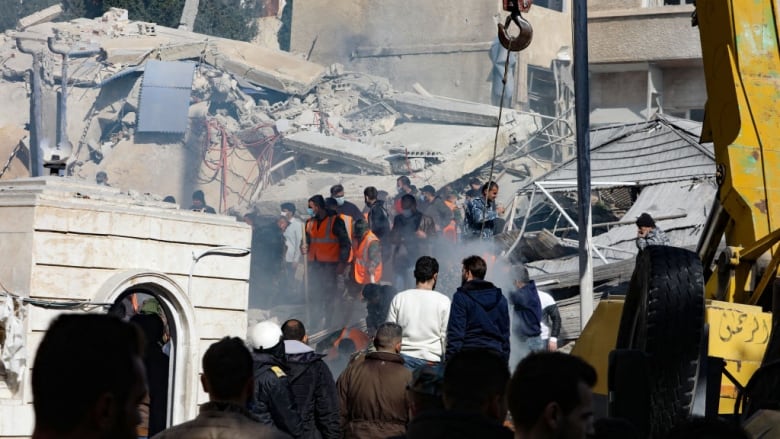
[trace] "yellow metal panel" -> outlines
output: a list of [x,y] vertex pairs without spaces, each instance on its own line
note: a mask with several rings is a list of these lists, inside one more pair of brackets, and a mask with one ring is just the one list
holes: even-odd
[[[760,367],[771,332],[771,314],[763,312],[760,307],[735,303],[716,301],[708,301],[705,312],[705,321],[710,324],[708,348],[710,356],[723,358],[726,362],[726,369],[739,381],[741,385],[745,385],[756,370]],[[732,413],[737,393],[736,387],[723,375],[721,385],[719,411],[723,413]]]
[[593,390],[595,394],[607,395],[608,391],[607,386],[608,358],[611,351],[615,349],[616,342],[624,301],[620,299],[601,300],[598,305],[572,350],[572,354],[584,359],[596,369],[598,376],[597,383]]

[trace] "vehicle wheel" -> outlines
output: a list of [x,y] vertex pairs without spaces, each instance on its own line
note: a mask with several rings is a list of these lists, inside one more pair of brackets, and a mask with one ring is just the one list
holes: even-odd
[[649,355],[649,377],[651,384],[650,424],[652,437],[661,437],[676,423],[690,414],[697,380],[699,358],[704,326],[704,285],[702,264],[695,253],[684,249],[666,246],[651,246],[639,253],[630,289],[626,297],[618,335],[618,348],[637,349]]

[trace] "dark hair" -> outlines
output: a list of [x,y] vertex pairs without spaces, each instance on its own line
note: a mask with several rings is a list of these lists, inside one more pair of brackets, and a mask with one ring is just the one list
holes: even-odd
[[318,194],[313,196],[308,199],[308,202],[310,202],[317,206],[320,209],[325,209],[326,205],[325,206],[325,201],[323,196]]
[[698,439],[747,439],[751,437],[740,427],[731,422],[717,418],[709,419],[698,417],[694,417],[683,421],[674,426],[666,437],[668,439],[687,439],[691,438]]
[[237,337],[224,337],[219,341],[212,344],[206,351],[202,360],[203,371],[209,386],[209,393],[211,398],[217,400],[230,400],[239,397],[253,374],[253,361],[250,353],[243,340]]
[[334,208],[338,206],[338,202],[332,197],[327,197],[329,198],[325,198],[325,207],[328,208],[334,207]]
[[378,192],[376,188],[372,186],[369,186],[364,189],[364,196],[372,200],[376,200],[378,197]]
[[484,194],[490,190],[494,189],[494,188],[498,189],[499,188],[498,184],[494,181],[491,181],[484,184],[481,189],[481,193]]
[[400,182],[402,185],[407,186],[411,186],[411,184],[410,180],[408,176],[401,176],[397,178],[397,182]]
[[468,349],[456,353],[447,363],[444,371],[443,392],[447,409],[475,410],[480,408],[483,404],[496,396],[504,396],[506,389],[506,385],[510,378],[510,374],[506,360],[496,352],[482,349]]
[[463,268],[470,272],[476,279],[484,280],[487,270],[487,266],[485,260],[479,256],[473,255],[466,258],[462,261]]
[[145,337],[146,345],[155,345],[159,346],[162,342],[165,331],[165,325],[160,315],[153,313],[143,313],[141,314],[137,314],[131,317],[130,322],[138,326],[142,331]]
[[638,217],[636,221],[636,225],[639,227],[655,227],[655,222],[651,215],[645,212],[646,213],[643,213]]
[[168,195],[163,200],[163,202],[172,203],[176,204],[176,200],[174,196]]
[[356,352],[357,348],[355,343],[352,339],[346,338],[342,338],[339,342],[337,349],[339,355],[343,355],[348,356]]
[[561,408],[564,414],[568,414],[581,403],[578,385],[582,383],[590,387],[595,385],[597,378],[595,369],[583,360],[575,356],[556,352],[538,352],[529,355],[519,363],[510,382],[508,393],[509,409],[515,424],[524,428],[531,428],[537,421],[549,403],[556,402]]
[[425,282],[431,280],[439,271],[439,266],[438,262],[435,258],[428,256],[421,256],[416,262],[414,272],[414,276],[417,283]]
[[197,190],[193,192],[192,197],[193,200],[199,200],[205,204],[205,196],[203,191],[201,190]]
[[481,181],[477,178],[471,178],[469,181],[469,185],[477,185],[481,186],[482,185]]
[[289,319],[282,324],[281,328],[284,340],[290,340],[303,341],[306,334],[305,326],[300,320],[294,319]]
[[294,204],[290,202],[285,202],[280,205],[280,210],[285,210],[289,211],[294,214],[295,214],[296,210],[296,208]]
[[143,374],[136,364],[141,362],[143,336],[137,327],[114,316],[94,314],[62,314],[53,321],[38,348],[32,369],[32,390],[36,426],[64,433],[74,431],[102,394],[109,393],[114,396],[120,407],[131,397],[132,390],[139,380],[144,380]]
[[422,193],[429,193],[435,195],[436,193],[436,191],[434,187],[430,185],[426,185],[419,191]]
[[514,274],[515,280],[527,284],[530,282],[530,278],[529,273],[527,269],[524,265],[518,265],[514,270]]
[[402,206],[405,204],[409,205],[412,207],[416,207],[416,200],[414,196],[410,194],[406,194],[401,197],[401,202]]
[[389,322],[385,322],[378,327],[376,333],[374,340],[374,346],[378,349],[382,348],[387,349],[392,348],[397,343],[401,341],[403,332],[401,326],[395,323]]
[[332,196],[338,193],[343,192],[344,192],[344,188],[343,185],[339,184],[335,184],[337,185],[333,185],[330,189],[330,193]]
[[380,295],[381,289],[381,285],[373,283],[369,283],[363,287],[362,292],[363,297],[367,300],[371,300],[375,298]]

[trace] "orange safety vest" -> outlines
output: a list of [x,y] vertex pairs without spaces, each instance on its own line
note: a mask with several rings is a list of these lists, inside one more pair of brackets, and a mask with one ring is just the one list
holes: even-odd
[[[355,282],[361,285],[378,282],[381,278],[383,269],[381,259],[378,265],[372,274],[370,271],[368,265],[368,251],[372,243],[379,242],[379,240],[372,231],[368,231],[357,248],[356,253],[357,255],[354,262],[354,278]],[[372,282],[371,276],[373,273],[374,282]]]
[[306,224],[306,231],[309,235],[310,241],[308,252],[308,261],[333,262],[339,262],[340,245],[338,239],[332,231],[334,219],[334,216],[329,215],[325,221],[318,222],[315,218],[310,218]]
[[[352,244],[353,228],[353,219],[351,216],[343,214],[339,214],[339,216],[344,222],[350,242]],[[352,245],[350,245],[350,253],[347,262],[352,262],[354,258],[353,250],[352,249]]]
[[[457,242],[457,227],[456,222],[453,218],[449,224],[442,229],[442,234],[444,238],[452,242]],[[449,201],[445,201],[445,203],[454,213],[457,209],[457,205]]]

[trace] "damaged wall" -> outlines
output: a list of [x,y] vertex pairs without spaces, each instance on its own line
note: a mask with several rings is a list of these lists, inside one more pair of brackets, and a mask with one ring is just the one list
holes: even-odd
[[479,102],[490,103],[490,88],[489,75],[491,67],[488,50],[497,33],[494,18],[500,11],[500,2],[475,2],[471,0],[456,0],[444,3],[409,0],[378,2],[374,0],[345,0],[337,2],[325,2],[314,0],[295,0],[292,19],[291,51],[304,54],[311,52],[311,61],[328,64],[336,62],[343,64],[349,69],[387,77],[400,90],[411,90],[412,84],[419,83],[431,93]]

